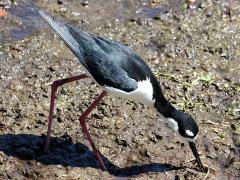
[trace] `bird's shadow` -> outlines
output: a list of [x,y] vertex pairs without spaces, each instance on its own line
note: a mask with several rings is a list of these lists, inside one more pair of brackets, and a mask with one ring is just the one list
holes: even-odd
[[[74,144],[69,140],[65,140],[61,138],[56,137],[51,139],[51,144],[50,149],[48,153],[43,153],[43,147],[45,136],[39,136],[31,134],[2,134],[0,137],[0,151],[2,151],[9,156],[16,157],[23,160],[35,160],[43,164],[50,165],[58,165],[76,167],[88,167],[99,168],[95,157],[92,151],[88,147],[83,144],[79,143]],[[128,177],[150,172],[165,172],[185,168],[183,167],[178,167],[167,164],[151,163],[150,164],[138,165],[122,168],[118,167],[109,161],[106,157],[102,156],[109,173],[115,176],[124,177]]]

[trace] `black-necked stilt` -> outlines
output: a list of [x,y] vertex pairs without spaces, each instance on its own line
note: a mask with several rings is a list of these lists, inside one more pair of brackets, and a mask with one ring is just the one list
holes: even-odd
[[183,139],[188,142],[195,157],[198,165],[201,171],[204,171],[204,168],[199,157],[196,147],[194,143],[199,131],[198,126],[191,116],[174,108],[165,98],[158,81],[146,63],[130,48],[120,43],[85,32],[74,27],[58,21],[43,11],[36,7],[34,8],[48,23],[56,32],[71,50],[78,58],[87,73],[85,74],[61,80],[54,81],[51,88],[51,95],[50,112],[49,116],[47,138],[45,146],[45,151],[47,151],[50,143],[50,136],[52,125],[52,120],[54,105],[55,94],[58,87],[64,84],[84,78],[88,77],[92,77],[103,90],[102,92],[90,106],[81,116],[79,120],[82,127],[83,131],[91,145],[102,170],[106,170],[99,152],[95,146],[87,128],[85,120],[88,115],[104,96],[111,94],[137,101],[155,109],[159,113],[163,116],[170,128]]

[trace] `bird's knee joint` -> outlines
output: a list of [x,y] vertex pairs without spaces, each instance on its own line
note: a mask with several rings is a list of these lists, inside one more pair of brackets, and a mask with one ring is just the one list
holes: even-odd
[[51,86],[52,88],[56,88],[60,86],[61,84],[62,83],[58,80],[56,80],[52,82]]

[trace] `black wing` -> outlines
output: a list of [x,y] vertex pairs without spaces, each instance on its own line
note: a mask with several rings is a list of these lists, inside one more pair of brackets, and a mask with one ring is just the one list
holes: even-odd
[[131,92],[137,88],[137,81],[145,80],[146,78],[151,76],[152,74],[150,69],[140,57],[130,48],[120,43],[114,41],[99,37],[93,34],[88,33],[71,26],[65,24],[56,20],[52,17],[43,11],[36,7],[34,8],[48,23],[56,32],[75,55],[77,56],[81,63],[89,72],[98,83],[103,86],[107,86],[116,88],[127,92]]

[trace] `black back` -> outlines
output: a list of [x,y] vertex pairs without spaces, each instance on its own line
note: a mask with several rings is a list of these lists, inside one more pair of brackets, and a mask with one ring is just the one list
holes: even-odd
[[36,7],[33,8],[44,18],[63,40],[73,53],[77,56],[81,63],[89,72],[98,83],[103,86],[107,86],[112,87],[128,92],[135,90],[137,87],[137,82],[144,80],[147,78],[154,77],[150,69],[142,59],[129,47],[120,43],[91,34],[56,20],[43,11]]
[[169,102],[164,97],[159,84],[156,78],[153,74],[151,70],[141,57],[134,52],[131,48],[118,42],[114,41],[91,34],[74,27],[58,21],[53,18],[43,11],[36,7],[33,7],[49,24],[56,32],[75,55],[77,56],[81,63],[85,68],[91,74],[98,84],[119,89],[128,92],[135,90],[138,86],[137,82],[145,80],[149,78],[152,84],[153,88],[153,99],[155,99],[155,106],[161,114],[166,114]]

